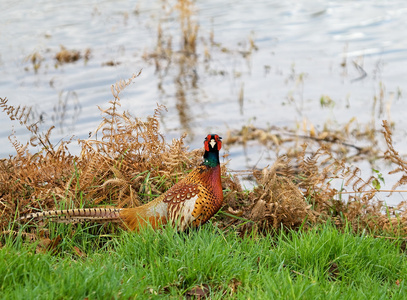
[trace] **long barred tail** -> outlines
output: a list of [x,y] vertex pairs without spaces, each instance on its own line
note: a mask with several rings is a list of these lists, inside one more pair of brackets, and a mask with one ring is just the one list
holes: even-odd
[[113,208],[85,208],[83,209],[54,210],[45,211],[36,213],[31,213],[23,216],[18,219],[19,220],[35,219],[36,220],[49,219],[54,222],[61,223],[78,223],[86,221],[95,222],[120,222],[120,211],[123,209]]

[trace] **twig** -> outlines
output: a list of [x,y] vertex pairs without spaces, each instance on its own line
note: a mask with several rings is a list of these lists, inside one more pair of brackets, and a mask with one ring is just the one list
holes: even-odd
[[[407,192],[407,190],[382,190],[380,189],[378,190],[375,189],[370,191],[381,192],[391,193],[396,192]],[[340,191],[336,194],[351,194],[365,192],[367,191],[362,191],[360,192],[356,191],[346,192],[342,192]]]
[[314,140],[320,142],[326,142],[334,144],[340,144],[348,147],[352,147],[360,152],[364,149],[361,147],[359,147],[355,145],[337,140],[333,141],[322,138],[308,136],[304,135],[300,135],[291,133],[284,133],[287,135],[305,139],[309,139]]

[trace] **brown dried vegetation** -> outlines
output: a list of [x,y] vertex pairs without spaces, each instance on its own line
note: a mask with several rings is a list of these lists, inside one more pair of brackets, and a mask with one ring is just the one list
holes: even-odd
[[[159,116],[164,107],[159,105],[153,115],[144,120],[131,116],[129,112],[120,110],[120,92],[139,75],[135,75],[127,81],[121,81],[112,86],[113,99],[107,109],[99,108],[103,115],[101,123],[88,139],[79,141],[82,150],[79,155],[71,155],[67,146],[72,140],[61,142],[58,147],[50,142],[51,127],[45,134],[40,133],[36,124],[28,124],[30,109],[9,106],[6,99],[0,98],[0,106],[12,120],[17,120],[31,132],[32,138],[25,144],[19,143],[13,133],[9,138],[16,150],[16,155],[0,161],[0,231],[10,233],[10,226],[15,218],[23,214],[45,209],[104,206],[129,207],[138,206],[164,192],[192,169],[202,162],[202,149],[189,151],[184,144],[184,135],[168,144],[159,130]],[[321,146],[314,151],[305,143],[298,148],[298,143],[292,141],[294,146],[284,155],[279,157],[272,166],[264,169],[251,171],[257,185],[252,191],[243,190],[237,175],[222,165],[223,185],[225,200],[222,212],[215,217],[215,224],[225,230],[235,229],[243,234],[247,232],[266,232],[274,229],[307,227],[319,222],[331,221],[339,227],[351,224],[355,230],[366,229],[382,233],[406,235],[407,216],[404,202],[395,208],[387,208],[387,214],[383,213],[386,206],[375,198],[377,191],[373,186],[374,176],[364,181],[358,168],[349,166],[345,160],[349,157],[339,155],[332,146],[333,142],[327,136],[317,138]],[[267,144],[282,145],[282,133],[272,133],[248,127],[246,135],[230,134],[225,140],[225,144],[254,139]],[[384,120],[383,131],[388,148],[384,157],[396,166],[393,173],[402,173],[401,178],[394,188],[406,183],[407,162],[403,160],[393,147],[390,128]],[[29,150],[29,146],[40,147],[39,151],[33,154]],[[342,183],[339,191],[333,184],[336,179]],[[367,151],[359,151],[360,156]]]
[[[278,153],[284,151],[286,155],[279,157],[272,166],[261,171],[252,171],[258,185],[252,192],[245,194],[246,198],[240,196],[235,192],[233,196],[240,200],[227,200],[229,213],[252,222],[235,221],[234,224],[241,223],[244,229],[253,227],[257,230],[266,231],[271,228],[307,226],[312,225],[316,222],[330,221],[340,227],[350,224],[355,231],[366,229],[376,232],[384,232],[403,236],[407,234],[407,223],[406,202],[402,202],[396,207],[388,207],[375,196],[380,192],[375,184],[376,176],[368,176],[367,180],[362,178],[361,170],[357,167],[351,166],[349,162],[363,159],[368,160],[379,155],[379,151],[374,148],[378,141],[372,140],[372,145],[361,148],[345,142],[346,129],[339,130],[334,132],[328,131],[318,134],[311,130],[309,135],[300,135],[290,131],[277,128],[265,130],[249,126],[239,131],[229,132],[225,142],[226,146],[237,143],[247,146],[253,140],[257,141]],[[387,121],[383,121],[383,134],[385,138],[388,150],[384,153],[384,158],[393,163],[396,167],[390,174],[402,172],[400,180],[394,186],[390,193],[394,192],[397,187],[406,183],[407,163],[393,147],[390,128]],[[371,139],[370,132],[366,132],[362,135]],[[298,142],[305,139],[308,143],[302,143]],[[353,152],[348,149],[352,148]]]
[[[88,207],[101,204],[122,207],[130,207],[140,205],[150,197],[160,194],[171,186],[190,169],[199,164],[202,154],[201,150],[187,151],[183,143],[185,135],[168,145],[159,131],[159,113],[165,108],[161,105],[156,109],[153,116],[144,121],[133,117],[127,112],[119,112],[120,104],[119,93],[137,76],[133,76],[128,82],[122,81],[111,87],[114,98],[110,103],[110,107],[104,110],[100,109],[104,116],[102,122],[89,139],[79,141],[82,150],[79,156],[70,155],[67,145],[72,141],[63,142],[56,149],[49,139],[52,128],[44,135],[39,134],[36,125],[26,125],[26,116],[7,104],[7,99],[0,99],[0,105],[11,119],[18,119],[34,135],[27,144],[23,145],[16,141],[16,137],[11,134],[10,139],[18,154],[8,159],[2,159],[0,167],[0,193],[1,229],[6,228],[9,222],[16,216],[36,210],[70,207]],[[29,146],[38,146],[43,149],[33,155],[27,150]],[[149,194],[144,200],[139,198],[139,194]],[[96,138],[101,133],[101,139]]]
[[86,61],[88,61],[90,57],[91,52],[90,49],[86,49],[83,55],[81,52],[76,50],[68,49],[61,45],[60,47],[60,51],[56,53],[55,58],[58,64],[62,65],[63,64],[68,63],[72,63],[77,61],[83,57]]

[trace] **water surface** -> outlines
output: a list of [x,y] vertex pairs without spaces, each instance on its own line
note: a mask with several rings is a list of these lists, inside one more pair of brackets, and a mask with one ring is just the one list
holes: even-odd
[[[407,5],[404,1],[221,1],[207,0],[194,2],[191,21],[199,24],[196,55],[192,63],[182,64],[179,60],[180,55],[174,54],[172,61],[160,60],[161,69],[157,71],[154,55],[157,51],[157,30],[160,23],[164,48],[170,42],[174,53],[182,49],[179,15],[174,8],[175,2],[150,1],[34,1],[2,1],[0,32],[0,97],[7,97],[12,105],[32,106],[37,120],[41,117],[43,129],[56,125],[52,140],[68,139],[72,135],[84,139],[102,121],[97,105],[105,109],[112,98],[110,87],[119,79],[127,79],[142,69],[142,74],[122,94],[122,107],[138,117],[143,118],[152,114],[158,103],[166,105],[167,109],[162,118],[162,130],[168,139],[188,132],[188,142],[191,148],[202,147],[202,138],[210,131],[225,135],[228,129],[238,129],[249,123],[261,128],[272,126],[294,128],[305,121],[320,130],[325,125],[339,127],[355,117],[359,126],[376,126],[379,130],[382,118],[395,123],[395,145],[401,154],[405,154],[407,121],[405,115],[407,105],[403,95],[407,78],[407,42],[405,36]],[[230,169],[243,169],[254,166],[263,167],[271,163],[276,156],[258,145],[244,151],[239,145],[229,148]],[[11,122],[4,113],[0,117],[1,158],[16,153],[7,139],[13,129],[21,143],[30,139],[27,130],[16,121]],[[62,46],[85,53],[88,48],[91,54],[88,60],[81,59],[73,63],[56,65],[55,55]],[[329,96],[334,105],[321,108],[320,96]],[[34,53],[40,56],[40,66],[36,72],[30,59]],[[369,176],[371,165],[361,163]],[[79,151],[73,142],[71,152]],[[374,106],[374,97],[381,100]]]

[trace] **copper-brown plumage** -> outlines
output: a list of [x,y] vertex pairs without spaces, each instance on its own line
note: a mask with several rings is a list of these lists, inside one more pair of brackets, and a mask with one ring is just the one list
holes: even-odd
[[182,231],[190,227],[198,227],[206,222],[221,208],[223,201],[223,196],[221,182],[221,174],[219,160],[219,151],[221,148],[221,138],[217,135],[211,134],[206,137],[204,142],[205,148],[204,160],[203,164],[196,168],[186,177],[172,187],[165,193],[154,200],[142,206],[133,208],[92,208],[65,210],[55,210],[29,214],[20,218],[20,220],[27,219],[40,219],[47,218],[55,222],[72,223],[84,221],[107,222],[121,222],[130,230],[137,230],[149,224],[154,228],[169,223]]

